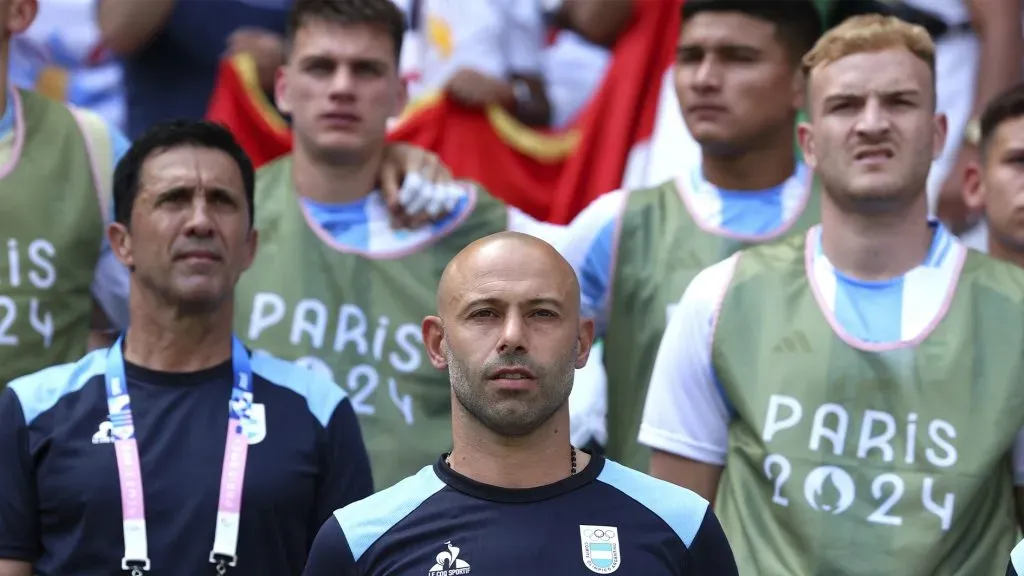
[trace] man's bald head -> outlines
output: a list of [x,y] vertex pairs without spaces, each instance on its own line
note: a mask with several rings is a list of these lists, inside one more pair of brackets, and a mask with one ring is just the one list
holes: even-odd
[[550,244],[530,235],[511,231],[505,231],[490,235],[473,242],[457,254],[446,267],[439,283],[437,295],[437,308],[439,316],[443,319],[453,312],[452,305],[457,306],[467,295],[467,291],[471,286],[491,284],[501,278],[516,277],[522,280],[531,280],[535,278],[562,295],[564,312],[575,318],[579,318],[580,296],[580,286],[575,272],[572,267]]

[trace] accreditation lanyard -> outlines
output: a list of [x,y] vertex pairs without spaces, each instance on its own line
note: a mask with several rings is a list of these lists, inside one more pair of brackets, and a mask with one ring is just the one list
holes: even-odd
[[[121,336],[108,353],[105,378],[108,410],[116,456],[122,505],[125,551],[120,568],[137,576],[150,569],[141,467],[125,373]],[[227,437],[222,472],[214,542],[209,561],[216,565],[217,574],[226,574],[227,568],[237,565],[237,545],[240,511],[248,446],[242,423],[248,416],[253,400],[252,376],[248,352],[237,338],[233,338],[233,350],[232,359],[234,379],[230,403]]]

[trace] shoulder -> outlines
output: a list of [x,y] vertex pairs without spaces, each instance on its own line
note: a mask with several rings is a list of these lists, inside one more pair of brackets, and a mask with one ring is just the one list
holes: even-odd
[[595,245],[602,245],[610,251],[614,248],[619,221],[629,192],[624,189],[619,189],[601,195],[584,208],[570,223],[567,228],[567,251],[577,258],[585,258]]
[[8,388],[13,391],[22,407],[26,424],[30,424],[42,414],[54,407],[63,398],[81,390],[93,379],[104,375],[106,367],[106,348],[91,352],[77,362],[58,365],[15,379],[8,384]]
[[991,290],[1014,302],[1024,303],[1024,269],[1018,266],[981,253],[969,248],[959,246],[965,253],[961,279],[971,281],[975,286]]
[[477,181],[462,179],[451,181],[448,185],[457,192],[456,196],[462,201],[466,202],[467,208],[471,211],[476,211],[484,209],[489,209],[497,211],[506,210],[510,205],[491,193],[487,188]]
[[817,238],[820,231],[820,225],[816,225],[806,232],[792,233],[776,240],[747,247],[739,252],[745,262],[755,262],[762,268],[773,268],[786,267],[796,263],[803,267],[806,254],[807,243],[809,238]]
[[268,185],[279,185],[282,176],[290,172],[292,164],[292,157],[289,153],[262,165],[255,172],[255,181],[257,190],[261,190]]
[[700,271],[693,279],[685,290],[681,302],[689,305],[711,310],[719,305],[734,277],[742,252],[732,255]]
[[325,428],[339,404],[347,397],[345,391],[332,380],[296,363],[283,360],[261,350],[252,355],[251,365],[253,374],[262,378],[275,386],[291,391],[304,399],[310,412]]
[[670,527],[688,549],[701,527],[709,507],[709,502],[692,491],[633,470],[612,461],[607,461],[597,480],[611,486],[637,502]]
[[346,537],[355,560],[359,559],[370,547],[395,526],[417,509],[429,498],[443,489],[445,485],[437,476],[432,466],[426,466],[415,475],[407,478],[391,487],[362,500],[353,503],[335,512],[334,516]]
[[631,192],[626,189],[618,189],[600,195],[584,208],[573,220],[572,225],[577,226],[599,228],[616,220],[621,213]]

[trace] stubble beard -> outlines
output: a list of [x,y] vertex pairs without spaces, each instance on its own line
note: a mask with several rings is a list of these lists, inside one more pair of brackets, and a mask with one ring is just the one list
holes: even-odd
[[[578,345],[577,343],[572,350],[548,369],[541,370],[535,365],[531,365],[531,369],[538,377],[538,393],[522,399],[512,398],[506,393],[497,393],[503,395],[494,399],[489,395],[485,374],[488,370],[487,365],[475,374],[447,348],[445,352],[451,384],[457,401],[469,415],[489,430],[500,436],[511,438],[526,436],[534,432],[551,419],[567,402],[572,389]],[[499,365],[521,365],[529,361],[514,355],[508,355],[493,361]]]

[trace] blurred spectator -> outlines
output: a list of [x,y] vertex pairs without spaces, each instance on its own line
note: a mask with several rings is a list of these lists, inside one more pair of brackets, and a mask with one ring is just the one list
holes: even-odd
[[980,119],[979,161],[970,163],[965,171],[963,187],[965,203],[969,209],[983,214],[987,221],[987,245],[990,255],[1024,267],[1024,164],[1024,84],[1019,84],[991,101]]
[[96,112],[113,125],[123,129],[125,116],[121,65],[113,59],[111,53],[102,49],[99,30],[95,17],[95,0],[49,0],[40,3],[38,16],[26,33],[12,38],[9,77],[13,86],[36,91],[54,99]]
[[555,128],[566,128],[575,121],[581,111],[590,101],[604,80],[611,58],[611,48],[628,25],[633,12],[633,0],[545,0],[544,7],[555,28],[554,36],[544,51],[543,77],[552,112],[551,125]]
[[277,68],[283,61],[284,45],[282,39],[290,0],[99,0],[98,17],[104,45],[123,58],[127,107],[127,132],[132,138],[155,123],[176,118],[200,119],[205,115],[216,78],[218,65],[223,56],[243,52],[251,53],[256,62],[261,87],[269,91]]
[[969,163],[978,160],[979,116],[986,105],[997,93],[1021,81],[1022,58],[1021,23],[1021,0],[908,0],[913,5],[931,7],[947,24],[951,30],[937,38],[938,106],[949,118],[949,130],[944,153],[934,164],[929,180],[929,195],[939,216],[972,247],[984,249],[986,245],[986,228],[983,221],[972,230],[967,230],[982,214],[966,210],[961,196],[964,170]]
[[549,125],[551,112],[542,77],[545,31],[541,8],[536,2],[517,0],[397,0],[397,4],[407,12],[413,40],[403,54],[405,72],[412,69],[416,79],[409,87],[412,99],[443,89],[454,99],[464,105],[476,108],[497,104],[508,110],[520,121],[531,126]]

